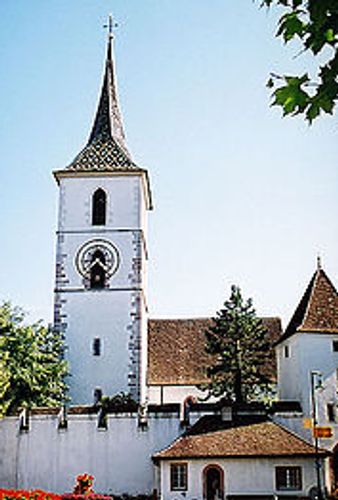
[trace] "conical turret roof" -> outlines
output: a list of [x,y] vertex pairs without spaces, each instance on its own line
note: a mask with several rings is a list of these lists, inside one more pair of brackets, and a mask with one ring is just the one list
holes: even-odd
[[292,317],[284,333],[281,337],[279,341],[280,342],[288,338],[297,332],[320,333],[338,333],[338,295],[334,286],[324,271],[319,263],[316,271],[312,277],[307,288]]

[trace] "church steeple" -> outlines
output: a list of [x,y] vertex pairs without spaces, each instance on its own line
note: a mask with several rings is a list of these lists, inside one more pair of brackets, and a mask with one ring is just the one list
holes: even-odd
[[113,53],[113,22],[110,15],[106,58],[104,75],[99,102],[92,129],[87,143],[84,148],[66,168],[62,171],[54,172],[57,178],[59,173],[67,171],[84,172],[119,172],[132,171],[145,172],[147,177],[146,170],[139,167],[134,163],[128,150],[126,143],[121,112],[119,107]]
[[118,102],[113,53],[113,23],[112,16],[109,16],[107,51],[104,76],[98,108],[92,130],[89,138],[88,145],[100,138],[107,140],[115,140],[125,154],[130,157],[126,144],[122,118]]

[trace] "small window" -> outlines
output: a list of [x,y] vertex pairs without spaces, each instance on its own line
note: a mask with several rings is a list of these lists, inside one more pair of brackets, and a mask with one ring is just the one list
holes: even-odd
[[99,404],[102,399],[102,389],[97,387],[94,391],[94,405],[95,405]]
[[289,345],[285,345],[284,348],[284,356],[285,358],[289,358],[290,356],[290,352]]
[[170,469],[170,478],[171,490],[177,490],[186,491],[187,489],[187,464],[185,463],[182,463],[178,464],[171,464]]
[[332,348],[334,352],[338,352],[338,340],[333,340],[332,344]]
[[327,404],[327,417],[330,422],[334,422],[335,420],[335,405],[331,403]]
[[101,339],[99,338],[95,338],[93,341],[93,355],[96,356],[100,356],[101,354]]
[[291,467],[276,467],[276,490],[302,490],[302,472],[301,467],[297,466]]
[[106,221],[106,194],[103,189],[99,188],[94,192],[92,200],[92,225],[105,225]]

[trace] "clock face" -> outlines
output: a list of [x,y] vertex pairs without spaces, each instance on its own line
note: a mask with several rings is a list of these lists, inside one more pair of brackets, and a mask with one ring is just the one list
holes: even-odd
[[111,277],[118,269],[120,261],[119,253],[116,247],[110,241],[99,239],[92,240],[84,244],[78,251],[75,260],[76,267],[79,273],[85,278],[89,278],[90,276],[93,265],[96,261],[100,260],[100,264],[104,269],[105,274],[107,278]]

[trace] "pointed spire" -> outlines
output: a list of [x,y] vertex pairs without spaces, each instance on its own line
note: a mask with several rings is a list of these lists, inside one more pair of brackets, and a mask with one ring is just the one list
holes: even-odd
[[99,104],[91,133],[89,138],[88,145],[97,139],[102,138],[106,140],[112,139],[116,141],[123,151],[130,157],[126,144],[122,118],[119,106],[118,100],[113,53],[113,27],[117,25],[113,23],[112,15],[109,16],[108,30],[107,53],[105,65],[105,71]]
[[280,339],[279,342],[291,336],[296,332],[321,333],[338,333],[338,295],[334,286],[322,268],[320,258],[317,258],[317,268],[284,333]]
[[113,29],[116,25],[110,15],[108,26],[107,54],[106,56],[104,77],[98,106],[94,122],[88,142],[84,148],[66,168],[66,170],[81,172],[87,172],[98,171],[102,172],[113,171],[145,171],[138,167],[132,160],[126,144],[122,118],[119,106],[117,92],[112,43],[113,39]]

